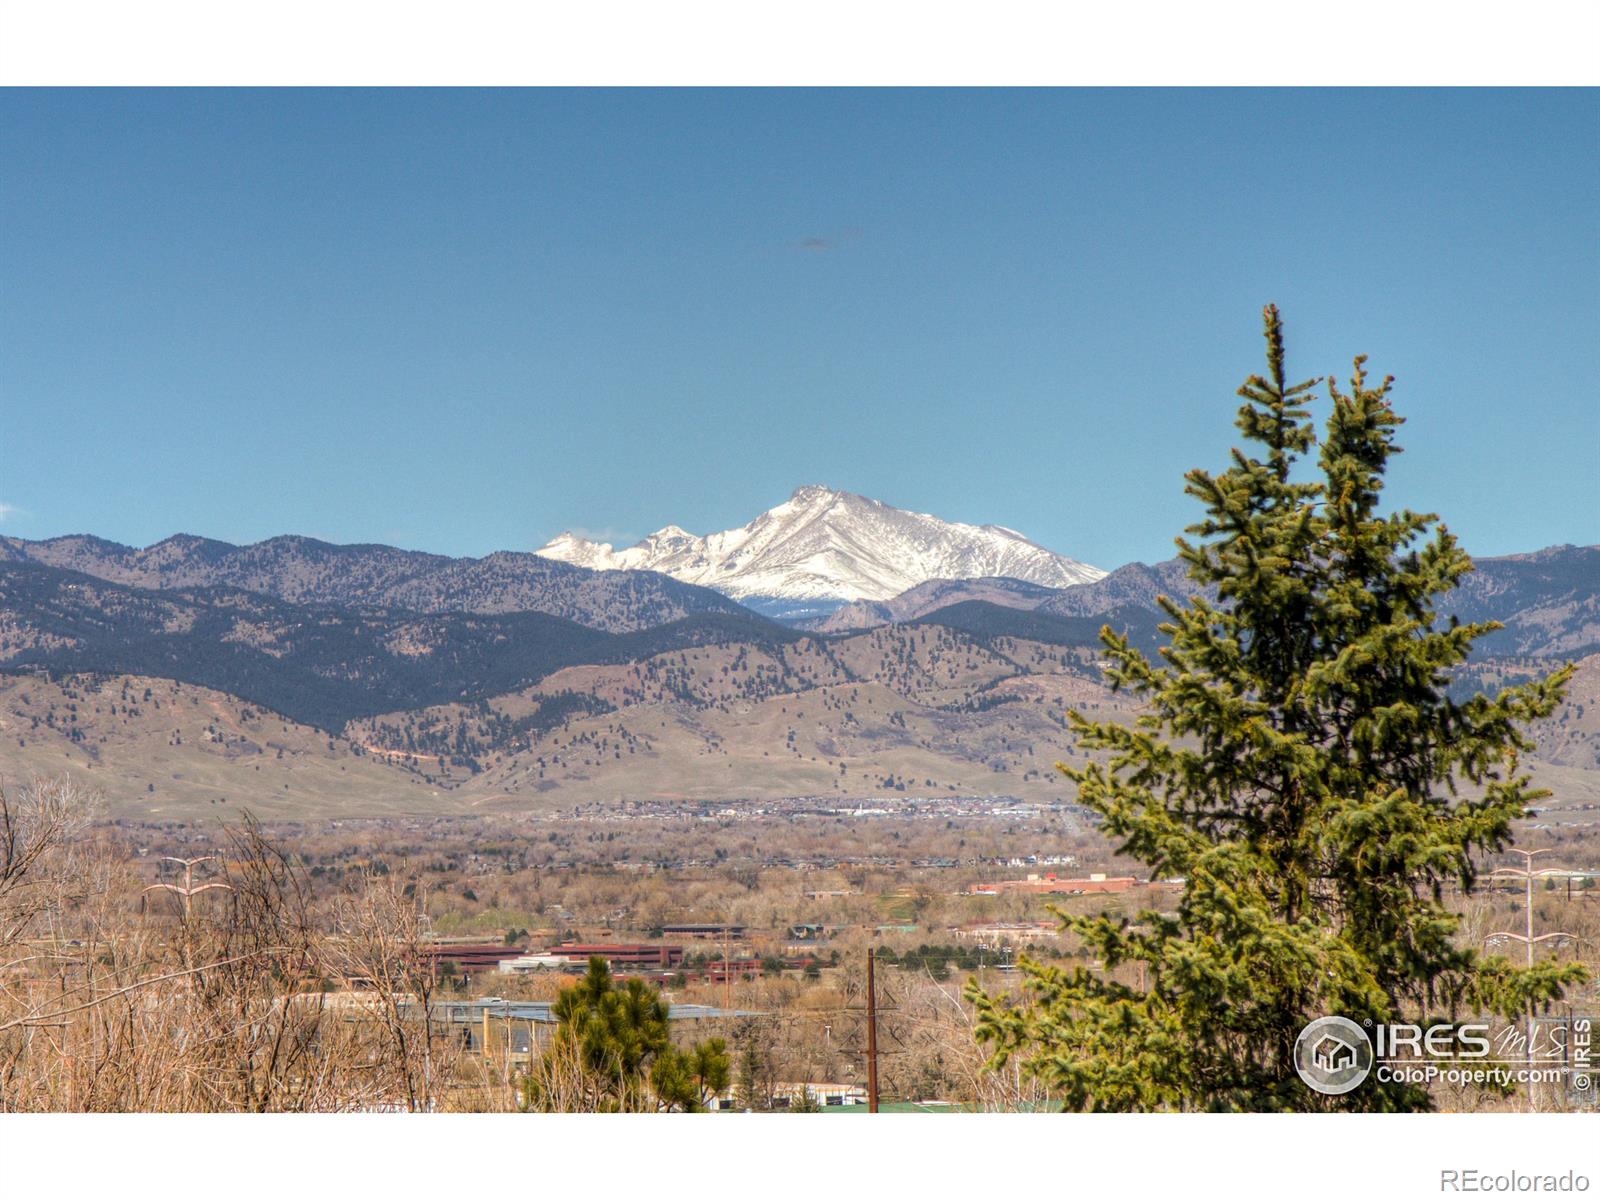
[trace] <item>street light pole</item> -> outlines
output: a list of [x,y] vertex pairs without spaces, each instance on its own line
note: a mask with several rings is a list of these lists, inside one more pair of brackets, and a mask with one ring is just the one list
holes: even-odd
[[184,867],[185,881],[183,885],[172,883],[157,883],[144,888],[141,893],[141,914],[145,907],[148,894],[153,891],[167,891],[181,896],[183,904],[183,959],[185,967],[190,966],[190,951],[192,900],[195,895],[212,890],[222,890],[233,894],[235,905],[237,901],[236,890],[229,884],[217,881],[196,885],[193,881],[194,868],[199,864],[216,860],[216,856],[204,856],[192,859],[164,856],[162,860],[179,863]]
[[[1551,852],[1550,848],[1531,850],[1512,847],[1511,851],[1524,856],[1524,866],[1520,868],[1498,868],[1490,873],[1490,878],[1521,878],[1525,883],[1525,932],[1520,934],[1508,931],[1500,931],[1486,935],[1486,941],[1492,942],[1500,939],[1523,942],[1526,950],[1526,965],[1530,970],[1535,963],[1534,943],[1565,939],[1576,940],[1574,935],[1561,930],[1535,936],[1534,932],[1533,881],[1535,877],[1550,877],[1569,873],[1561,869],[1532,870],[1532,861],[1535,856]],[[1532,1067],[1534,1058],[1535,1018],[1530,1001],[1526,1027],[1526,1038],[1528,1065]],[[1528,1096],[1530,1112],[1535,1109],[1533,1086],[1529,1083]]]
[[166,890],[182,896],[184,919],[187,924],[192,910],[192,896],[208,890],[234,890],[229,884],[218,882],[207,883],[196,887],[193,882],[193,872],[196,865],[216,860],[216,856],[203,856],[198,858],[188,859],[165,855],[162,860],[178,863],[184,867],[185,881],[182,886],[171,883],[157,883],[144,888],[141,895],[158,890]]
[[875,981],[875,950],[869,947],[867,954],[867,1023],[868,1097],[869,1113],[877,1113],[879,1109]]

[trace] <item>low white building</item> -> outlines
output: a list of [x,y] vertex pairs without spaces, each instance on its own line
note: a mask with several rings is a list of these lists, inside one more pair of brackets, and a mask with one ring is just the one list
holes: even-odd
[[563,956],[546,953],[533,953],[510,959],[502,960],[497,968],[500,973],[515,974],[530,974],[540,971],[565,968],[571,965],[571,960]]
[[[804,1106],[808,1095],[811,1103],[821,1108],[865,1106],[868,1102],[867,1090],[863,1086],[847,1083],[805,1083],[796,1082],[773,1084],[772,1103],[778,1109]],[[715,1111],[726,1111],[738,1107],[731,1088],[715,1097],[708,1106]]]

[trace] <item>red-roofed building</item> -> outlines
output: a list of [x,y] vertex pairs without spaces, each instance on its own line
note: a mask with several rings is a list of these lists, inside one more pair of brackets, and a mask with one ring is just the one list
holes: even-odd
[[685,953],[684,946],[661,942],[638,944],[599,944],[565,943],[550,948],[544,953],[578,962],[585,962],[592,957],[604,958],[612,967],[643,966],[658,968],[674,968],[682,962]]

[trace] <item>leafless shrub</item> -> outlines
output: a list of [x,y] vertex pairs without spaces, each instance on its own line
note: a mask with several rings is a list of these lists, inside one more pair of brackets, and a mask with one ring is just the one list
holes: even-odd
[[35,781],[22,789],[14,800],[0,787],[0,954],[25,937],[58,896],[61,885],[71,878],[71,850],[100,807],[100,799],[66,778]]
[[428,1111],[437,1107],[441,1086],[440,1039],[433,1035],[427,1015],[433,1000],[434,976],[422,953],[427,933],[424,901],[406,896],[393,876],[362,875],[354,893],[340,899],[334,911],[334,933],[325,946],[326,961],[339,977],[362,986],[382,1043],[383,1055],[404,1106],[411,1111]]
[[[428,985],[417,969],[421,918],[386,883],[375,883],[350,901],[334,936],[325,933],[300,866],[250,819],[225,833],[219,854],[186,862],[185,884],[157,891],[155,904],[145,904],[131,863],[104,852],[78,854],[65,874],[44,869],[80,829],[75,794],[68,784],[31,790],[0,817],[7,840],[5,910],[12,950],[0,965],[0,1111],[332,1111],[436,1108],[442,1068],[426,1018]],[[196,883],[193,867],[214,859],[214,873]],[[334,991],[354,975],[364,986],[362,991]],[[43,886],[71,878],[71,887]]]

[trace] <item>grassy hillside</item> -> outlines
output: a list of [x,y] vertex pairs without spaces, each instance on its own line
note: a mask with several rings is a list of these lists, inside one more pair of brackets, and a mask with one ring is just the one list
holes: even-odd
[[345,741],[210,689],[141,676],[78,677],[59,681],[0,675],[0,784],[12,787],[31,778],[66,774],[105,794],[112,817],[147,819],[225,817],[243,808],[277,818],[453,812],[462,805],[460,799],[381,758],[362,753]]

